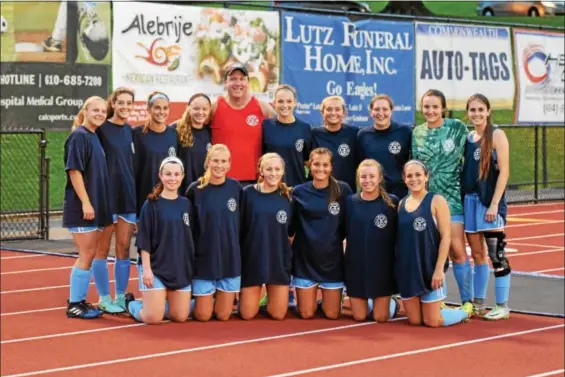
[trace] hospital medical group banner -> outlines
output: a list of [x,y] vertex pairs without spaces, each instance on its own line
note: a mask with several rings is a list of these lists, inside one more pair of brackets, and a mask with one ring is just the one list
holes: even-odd
[[125,2],[113,2],[114,32],[113,88],[124,86],[134,89],[136,96],[136,108],[130,120],[133,124],[140,124],[146,120],[146,99],[151,92],[158,90],[168,95],[171,101],[171,121],[181,116],[190,97],[197,92],[202,92],[214,97],[224,92],[224,76],[227,68],[236,61],[245,64],[250,71],[250,90],[261,99],[270,100],[279,79],[280,62],[279,57],[279,13],[266,11],[241,11],[216,8],[205,8],[189,6],[175,6],[164,4]]
[[542,123],[563,125],[565,112],[565,77],[564,34],[522,29],[514,29],[514,53],[517,67],[518,93],[515,117],[515,122],[521,124]]
[[395,104],[393,119],[402,123],[413,124],[414,120],[414,36],[412,23],[366,20],[353,23],[345,17],[324,16],[290,12],[281,12],[282,55],[283,61],[282,82],[295,86],[298,94],[297,116],[313,126],[321,126],[320,102],[327,96],[336,95],[344,97],[347,107],[346,123],[360,127],[372,124],[368,107],[373,96],[379,93],[385,93],[392,97]]
[[416,97],[420,108],[419,100],[426,91],[433,88],[442,91],[446,96],[448,109],[455,110],[465,110],[467,98],[476,93],[482,93],[488,97],[493,109],[513,109],[515,89],[510,29],[503,27],[495,27],[433,23],[419,23],[415,24],[416,34]]
[[0,7],[1,22],[0,39],[0,78],[1,92],[0,103],[2,128],[41,128],[70,130],[72,122],[87,97],[95,95],[106,97],[108,93],[111,56],[111,19],[110,4],[102,2],[62,2],[1,2]]

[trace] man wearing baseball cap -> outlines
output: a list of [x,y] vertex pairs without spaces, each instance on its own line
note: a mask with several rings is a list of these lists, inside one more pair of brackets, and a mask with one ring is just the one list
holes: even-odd
[[249,71],[242,63],[234,63],[226,70],[225,77],[226,94],[220,97],[213,103],[211,111],[212,123],[211,122],[212,144],[225,144],[231,150],[232,164],[229,176],[240,181],[244,185],[256,182],[256,174],[257,164],[262,152],[262,124],[264,119],[276,116],[274,109],[267,103],[258,99],[249,93]]

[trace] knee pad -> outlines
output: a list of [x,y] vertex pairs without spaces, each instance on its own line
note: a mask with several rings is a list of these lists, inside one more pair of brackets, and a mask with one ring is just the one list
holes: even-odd
[[504,232],[485,232],[484,234],[487,244],[489,258],[491,259],[493,265],[495,277],[502,277],[510,274],[511,270],[509,262],[505,254],[505,248],[506,244],[505,240],[506,236]]

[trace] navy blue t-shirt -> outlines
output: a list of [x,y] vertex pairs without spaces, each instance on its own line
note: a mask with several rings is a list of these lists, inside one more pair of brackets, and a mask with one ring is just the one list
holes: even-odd
[[170,156],[177,156],[177,135],[176,130],[170,127],[166,127],[165,131],[158,133],[148,129],[144,135],[142,132],[144,127],[137,127],[133,129],[133,138],[135,150],[134,167],[134,171],[136,183],[137,199],[137,216],[146,199],[159,181],[159,168],[162,160]]
[[[146,200],[141,211],[136,239],[136,246],[150,254],[151,268],[155,276],[159,278],[168,289],[175,290],[181,289],[191,284],[194,267],[194,246],[192,230],[193,222],[193,206],[187,198],[180,196],[173,200],[160,197],[156,200]],[[137,263],[142,263],[140,257]]]
[[[184,146],[178,141],[178,156],[183,163],[185,170],[185,177],[179,191],[184,194],[191,183],[195,181],[204,174],[205,171],[204,164],[207,152],[211,144],[211,134],[209,126],[205,125],[200,129],[192,128],[192,133],[194,138],[194,142],[192,146]],[[177,127],[177,123],[173,123],[171,127],[176,130]]]
[[244,188],[242,207],[242,236],[241,240],[242,272],[242,287],[255,286],[264,284],[271,285],[288,285],[290,281],[292,251],[289,239],[289,225],[292,218],[290,201],[285,197],[281,195],[279,189],[271,193],[260,193],[252,184]]
[[313,139],[312,148],[323,147],[327,148],[333,153],[333,166],[332,175],[337,179],[343,181],[348,184],[353,191],[356,191],[356,164],[355,149],[357,134],[359,129],[355,127],[347,125],[342,125],[341,130],[334,132],[329,131],[324,127],[312,128],[312,135]]
[[387,296],[397,293],[394,271],[395,253],[397,226],[397,209],[398,200],[395,196],[389,195],[396,208],[390,207],[381,196],[374,200],[369,201],[361,199],[361,194],[357,193],[348,197],[345,206],[345,233],[347,242],[345,256],[345,282],[349,296],[366,299],[371,298]]
[[263,153],[275,152],[279,154],[285,162],[285,183],[290,186],[294,186],[306,182],[306,175],[304,163],[308,160],[312,144],[312,131],[310,125],[298,119],[294,122],[289,124],[282,123],[275,119],[265,119],[263,123]]
[[[479,179],[481,151],[481,140],[473,141],[474,130],[468,135],[465,147],[464,162],[461,174],[461,186],[463,194],[477,193],[483,205],[488,208],[492,200],[499,174],[497,153],[495,149],[492,150],[489,170],[485,179]],[[504,192],[498,206],[498,213],[506,222],[507,210],[507,205],[506,196]]]
[[360,130],[357,136],[357,144],[355,149],[357,156],[357,165],[362,161],[369,158],[377,161],[383,166],[385,178],[385,187],[388,192],[400,198],[402,198],[407,195],[408,191],[403,180],[402,175],[404,165],[410,158],[412,129],[408,126],[401,125],[392,121],[390,127],[384,130],[376,130],[373,126],[364,128]]
[[[108,171],[104,149],[95,133],[80,125],[68,137],[64,146],[64,161],[67,174],[63,208],[63,226],[67,228],[74,227],[104,227],[112,224],[112,209],[110,204]],[[82,171],[84,184],[89,200],[94,210],[94,220],[87,220],[83,219],[82,203],[72,185],[69,174],[70,170]]]
[[396,248],[396,277],[401,297],[409,298],[426,294],[432,291],[431,282],[438,258],[440,241],[440,234],[432,214],[432,201],[435,194],[428,192],[417,209],[409,213],[405,208],[405,200],[401,201],[399,206],[397,239]]
[[322,189],[316,189],[311,181],[297,186],[292,190],[293,216],[291,234],[296,234],[292,245],[293,253],[293,264],[292,273],[295,277],[308,279],[318,282],[343,282],[343,241],[345,237],[343,209],[346,197],[352,193],[350,187],[342,181],[338,181],[340,188],[340,196],[337,201],[330,202],[329,198],[330,194],[329,187]]
[[134,170],[133,171],[134,149],[132,131],[130,124],[118,125],[106,120],[96,131],[106,155],[107,166],[109,174],[110,194],[112,209],[114,214],[136,213],[136,200]]
[[240,231],[241,227],[241,203],[243,192],[241,184],[236,180],[227,177],[225,182],[220,185],[207,184],[202,190],[197,187],[199,183],[195,182],[190,185],[186,194],[193,204],[195,211],[194,235],[196,250],[194,279],[214,280],[237,277],[241,275]]

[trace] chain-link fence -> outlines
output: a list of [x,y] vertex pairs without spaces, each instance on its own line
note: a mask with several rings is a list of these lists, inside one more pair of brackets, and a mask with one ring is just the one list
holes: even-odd
[[47,142],[44,130],[30,129],[11,130],[1,129],[0,134],[0,219],[1,225],[0,240],[38,239],[48,239],[48,161],[46,157],[46,148]]
[[508,138],[510,147],[510,177],[507,190],[507,199],[509,203],[554,200],[563,200],[565,196],[565,176],[564,172],[565,148],[565,128],[561,126],[537,126],[505,125],[500,127],[505,131]]

